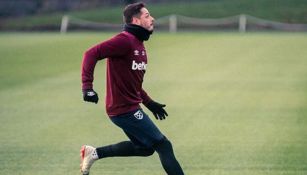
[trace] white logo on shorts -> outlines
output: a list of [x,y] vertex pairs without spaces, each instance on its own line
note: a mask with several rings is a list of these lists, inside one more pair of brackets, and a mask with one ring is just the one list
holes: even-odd
[[139,109],[135,114],[134,112],[134,117],[139,120],[143,119],[143,114]]

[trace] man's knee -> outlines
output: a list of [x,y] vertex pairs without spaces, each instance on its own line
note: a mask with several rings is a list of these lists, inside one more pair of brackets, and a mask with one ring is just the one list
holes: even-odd
[[145,155],[146,156],[150,156],[154,154],[155,150],[153,149],[147,149]]
[[172,151],[172,145],[170,141],[165,137],[163,137],[163,139],[156,143],[153,147],[155,150],[159,152],[160,151]]
[[153,155],[153,153],[156,151],[154,149],[150,148],[138,147],[137,149],[139,150],[137,151],[141,153],[142,154],[140,155],[145,157]]

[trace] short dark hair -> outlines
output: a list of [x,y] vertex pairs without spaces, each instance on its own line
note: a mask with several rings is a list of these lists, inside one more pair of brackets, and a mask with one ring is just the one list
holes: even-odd
[[140,12],[142,8],[146,7],[145,3],[141,2],[137,2],[139,3],[135,3],[127,5],[124,9],[123,14],[124,21],[127,25],[128,24],[132,22],[132,18],[136,16],[140,15]]

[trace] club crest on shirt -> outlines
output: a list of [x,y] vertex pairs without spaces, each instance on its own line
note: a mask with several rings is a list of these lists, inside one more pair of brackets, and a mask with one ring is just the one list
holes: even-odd
[[143,114],[139,109],[135,114],[134,112],[134,117],[139,120],[143,119]]

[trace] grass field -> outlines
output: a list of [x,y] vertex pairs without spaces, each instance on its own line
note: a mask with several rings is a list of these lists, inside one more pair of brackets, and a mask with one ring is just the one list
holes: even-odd
[[[307,174],[307,58],[307,35],[302,33],[293,34],[287,33],[249,33],[245,34],[229,33],[181,33],[177,34],[155,33],[150,41],[146,43],[149,57],[149,63],[145,79],[144,87],[154,99],[167,104],[169,116],[166,121],[154,121],[173,143],[177,156],[187,175],[265,175],[300,175]],[[1,34],[0,35],[0,152],[0,174],[35,175],[71,175],[79,173],[79,149],[82,144],[89,144],[99,146],[117,142],[126,139],[125,135],[107,119],[104,108],[105,76],[105,62],[101,61],[97,66],[94,86],[100,96],[101,101],[98,105],[88,104],[82,101],[80,86],[80,65],[83,52],[92,45],[113,35],[112,33],[75,33],[64,35],[50,33],[24,34]],[[98,161],[93,167],[92,174],[117,175],[159,175],[164,174],[156,154],[150,158],[112,158]]]

